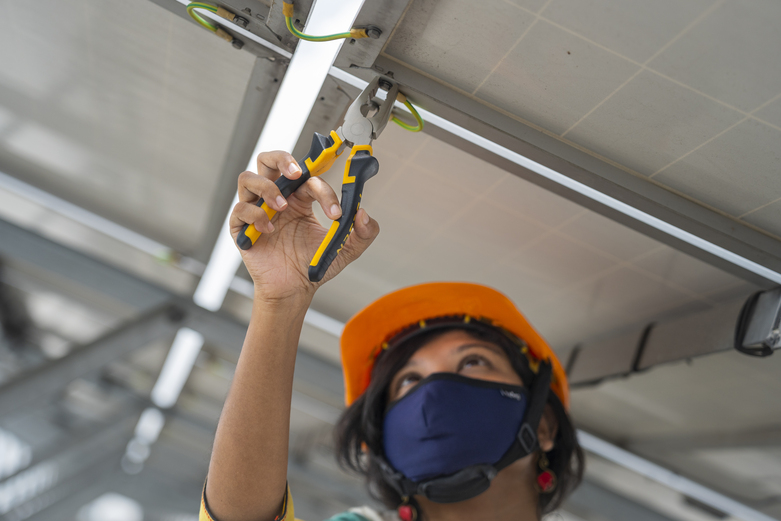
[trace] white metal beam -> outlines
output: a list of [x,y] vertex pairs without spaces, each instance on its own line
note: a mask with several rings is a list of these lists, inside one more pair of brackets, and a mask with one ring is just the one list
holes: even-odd
[[578,429],[578,439],[583,448],[612,462],[667,486],[716,509],[745,521],[778,521],[773,518],[700,484],[660,466],[586,432]]

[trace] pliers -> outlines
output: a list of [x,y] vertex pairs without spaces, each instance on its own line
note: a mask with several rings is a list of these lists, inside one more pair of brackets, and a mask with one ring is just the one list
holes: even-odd
[[[310,263],[308,274],[310,281],[317,282],[323,278],[328,268],[341,250],[352,231],[356,214],[360,206],[364,184],[379,172],[379,162],[372,154],[371,142],[378,138],[392,115],[391,111],[399,93],[398,85],[390,77],[375,77],[348,108],[342,125],[327,136],[315,132],[310,149],[305,158],[299,162],[302,172],[299,178],[292,180],[282,175],[275,183],[286,199],[310,178],[327,172],[347,146],[352,149],[346,163],[342,184],[341,217],[333,223]],[[261,234],[252,224],[246,224],[238,235],[236,244],[245,251],[254,244]],[[255,204],[262,208],[271,220],[276,212],[261,199]],[[387,92],[385,100],[377,99],[377,91],[381,88]]]

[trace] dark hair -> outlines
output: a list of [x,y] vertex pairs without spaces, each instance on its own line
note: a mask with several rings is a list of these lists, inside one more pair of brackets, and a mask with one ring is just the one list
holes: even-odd
[[[378,463],[372,454],[383,455],[383,420],[388,400],[388,391],[392,378],[418,349],[443,334],[455,330],[464,330],[473,337],[496,344],[505,351],[514,369],[521,377],[525,385],[529,385],[531,374],[526,357],[521,352],[517,344],[500,331],[489,326],[477,329],[453,326],[421,333],[381,353],[377,359],[371,375],[371,382],[366,391],[348,408],[344,411],[336,427],[335,434],[337,460],[342,467],[365,476],[370,494],[384,503],[387,508],[394,509],[403,502],[398,492],[384,479]],[[549,468],[556,474],[558,483],[553,492],[539,495],[538,510],[541,516],[557,509],[581,481],[584,469],[584,454],[578,443],[575,430],[569,417],[559,399],[551,392],[548,400],[558,421],[558,427],[553,450],[545,454],[549,461]]]

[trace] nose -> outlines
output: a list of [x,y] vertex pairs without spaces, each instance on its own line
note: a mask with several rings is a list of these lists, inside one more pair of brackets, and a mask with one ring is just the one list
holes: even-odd
[[448,360],[436,359],[438,360],[431,360],[421,371],[421,377],[424,378],[436,373],[456,373],[459,369],[446,361]]

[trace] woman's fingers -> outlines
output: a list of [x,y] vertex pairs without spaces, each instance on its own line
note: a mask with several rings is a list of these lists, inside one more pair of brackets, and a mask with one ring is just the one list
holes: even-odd
[[291,154],[283,151],[272,151],[270,152],[262,152],[257,157],[257,168],[260,175],[274,181],[281,175],[293,179],[297,179],[301,174],[302,170]]
[[238,179],[238,193],[240,201],[253,203],[262,198],[269,207],[277,211],[281,211],[286,208],[287,202],[274,182],[282,175],[290,179],[297,179],[302,173],[301,169],[291,154],[283,151],[261,152],[257,157],[258,174],[248,171],[241,173]]
[[283,211],[287,206],[287,202],[274,181],[249,171],[241,173],[238,180],[238,194],[240,202],[256,203],[261,197],[269,207],[277,211]]
[[357,259],[371,244],[378,235],[380,231],[380,227],[376,220],[372,219],[364,209],[360,208],[356,214],[353,230],[339,255],[344,255],[348,263]]
[[273,232],[274,228],[265,211],[261,208],[253,204],[246,202],[238,202],[235,206],[231,214],[230,221],[230,230],[238,232],[246,224],[253,224],[258,231],[263,232]]
[[[269,207],[277,211],[283,211],[288,204],[276,184],[269,178],[247,171],[240,175],[238,181],[238,193],[240,202],[255,203],[262,198]],[[295,192],[303,203],[309,205],[315,201],[319,203],[327,216],[331,219],[338,219],[341,215],[341,210],[337,196],[331,187],[324,181],[318,178],[311,178],[306,182]]]
[[342,213],[339,201],[334,191],[329,184],[317,177],[310,179],[300,187],[296,193],[303,203],[310,204],[315,201],[318,202],[328,218],[334,220],[339,218]]

